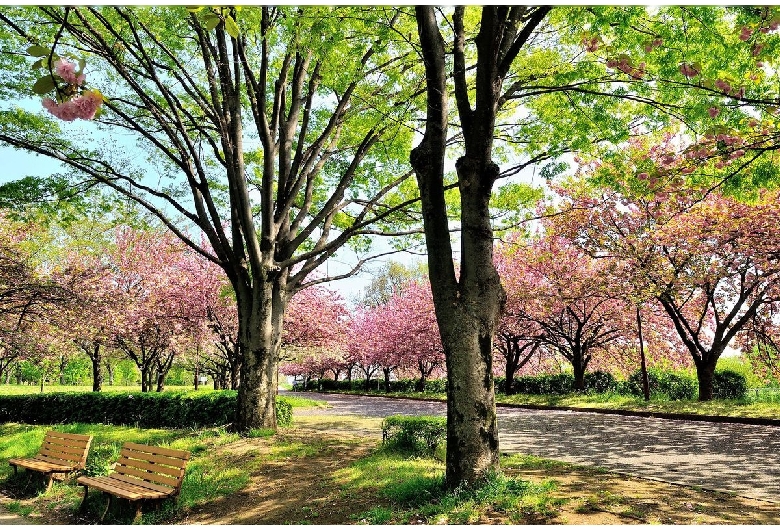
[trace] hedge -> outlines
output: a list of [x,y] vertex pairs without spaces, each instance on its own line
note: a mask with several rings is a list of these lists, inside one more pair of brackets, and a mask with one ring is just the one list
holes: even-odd
[[[145,393],[141,392],[105,393],[96,392],[80,393],[63,392],[0,396],[0,423],[15,422],[34,424],[97,423],[120,425],[135,425],[146,428],[188,428],[223,425],[233,423],[237,399],[237,391],[215,391],[205,393],[179,392]],[[286,426],[292,424],[292,405],[283,397],[277,397],[277,425]]]
[[429,456],[433,455],[438,447],[446,442],[447,422],[446,417],[434,416],[423,416],[393,415],[385,418],[382,423],[383,435],[384,442],[390,446],[412,452],[413,454]]

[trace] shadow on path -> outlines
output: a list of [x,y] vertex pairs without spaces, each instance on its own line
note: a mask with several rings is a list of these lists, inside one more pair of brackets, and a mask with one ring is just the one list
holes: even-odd
[[[498,414],[501,452],[522,453],[569,462],[600,467],[641,477],[729,492],[780,503],[780,427],[633,417],[564,411],[534,410],[498,407]],[[295,415],[338,415],[349,414],[372,417],[383,417],[394,414],[446,415],[446,404],[438,402],[332,394],[305,393],[300,395],[329,402],[331,409],[295,409]]]

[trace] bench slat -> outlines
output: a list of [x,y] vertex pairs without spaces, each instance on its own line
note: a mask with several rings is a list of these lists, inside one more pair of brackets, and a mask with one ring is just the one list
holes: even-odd
[[182,458],[158,455],[127,449],[129,450],[122,450],[120,456],[151,463],[167,465],[176,468],[180,468],[186,464],[187,459]]
[[140,470],[177,478],[182,474],[182,467],[172,467],[131,459],[121,456],[117,462],[117,464],[130,468],[134,468]]
[[65,472],[73,470],[73,465],[53,463],[34,458],[20,458],[18,459],[10,459],[9,464],[21,466],[31,470],[45,473],[52,472]]
[[176,492],[176,488],[147,481],[128,475],[113,473],[109,478],[139,487],[150,489],[169,495]]
[[114,469],[114,473],[133,476],[153,482],[164,484],[174,487],[177,487],[181,482],[179,478],[166,475],[162,475],[146,471],[139,469],[118,464]]
[[189,452],[184,450],[180,450],[161,447],[138,444],[131,442],[126,442],[123,446],[129,449],[136,450],[145,453],[149,453],[159,455],[170,456],[186,460],[188,460],[190,456]]
[[37,455],[63,460],[75,462],[79,462],[82,458],[83,453],[75,454],[52,449],[49,447],[42,447]]
[[44,439],[42,447],[48,447],[57,450],[79,454],[90,445],[89,442],[54,439]]
[[168,493],[156,491],[151,489],[137,486],[120,481],[110,477],[80,477],[77,482],[82,485],[95,488],[115,496],[131,500],[148,499],[163,498],[169,495]]
[[41,455],[37,455],[32,458],[38,461],[46,462],[51,464],[56,465],[67,467],[71,469],[78,467],[74,462],[46,456]]
[[92,435],[87,435],[67,433],[55,431],[49,431],[46,433],[46,437],[58,438],[77,441],[91,442]]

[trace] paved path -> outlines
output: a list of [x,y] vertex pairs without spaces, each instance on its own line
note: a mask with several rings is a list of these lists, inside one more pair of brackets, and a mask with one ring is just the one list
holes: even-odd
[[[546,411],[499,407],[498,412],[501,451],[507,453],[523,453],[570,462],[596,466],[637,476],[731,492],[780,503],[780,427],[673,420],[563,411]],[[374,417],[382,417],[393,414],[446,414],[444,403],[369,397],[305,393],[307,397],[328,401],[334,408],[315,410],[312,414],[351,414]]]

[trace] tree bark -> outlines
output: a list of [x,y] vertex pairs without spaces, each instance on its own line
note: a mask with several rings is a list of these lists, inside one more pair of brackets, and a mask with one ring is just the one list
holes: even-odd
[[92,363],[93,379],[93,392],[101,392],[102,390],[103,376],[101,368],[102,360],[102,356],[100,350],[100,344],[95,344],[92,350],[92,354],[90,355]]
[[708,401],[714,398],[713,389],[714,375],[717,362],[719,356],[710,356],[705,360],[696,362],[696,367],[697,377],[699,385],[698,398],[699,401]]
[[237,289],[237,300],[239,304],[239,331],[241,347],[246,348],[242,356],[241,383],[238,388],[238,399],[235,429],[240,433],[246,433],[250,430],[258,427],[276,429],[277,425],[275,401],[278,389],[278,361],[284,313],[287,301],[283,286],[278,278],[269,278],[265,281],[256,279],[254,293],[244,288],[239,296]]

